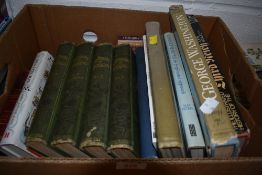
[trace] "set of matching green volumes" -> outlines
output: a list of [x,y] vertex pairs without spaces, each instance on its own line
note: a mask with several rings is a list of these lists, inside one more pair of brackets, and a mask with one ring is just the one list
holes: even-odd
[[28,135],[26,141],[26,145],[30,148],[46,156],[92,157],[108,158],[112,157],[127,158],[135,157],[137,154],[137,129],[134,96],[135,87],[133,59],[130,46],[125,44],[114,47],[110,44],[104,43],[96,46],[91,43],[84,43],[77,46],[71,43],[64,43],[59,46],[55,60],[41,100]]
[[89,88],[87,94],[87,101],[85,106],[85,110],[83,114],[83,119],[82,121],[83,127],[82,131],[80,149],[91,154],[96,157],[110,157],[107,153],[107,145],[109,117],[110,106],[111,82],[112,72],[113,50],[113,46],[110,44],[103,44],[96,48],[94,55],[93,66],[90,79],[90,83]]
[[81,125],[82,121],[81,120],[85,106],[84,105],[88,86],[91,67],[93,57],[94,47],[91,43],[80,44],[75,50],[75,53],[72,59],[67,75],[64,85],[64,89],[61,95],[60,103],[58,107],[58,111],[56,115],[56,119],[53,131],[52,130],[51,146],[60,150],[72,157],[82,157],[86,155],[78,149],[78,138],[80,133]]

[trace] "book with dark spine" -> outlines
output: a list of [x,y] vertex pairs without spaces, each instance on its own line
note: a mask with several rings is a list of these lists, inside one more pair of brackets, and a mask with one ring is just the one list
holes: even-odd
[[108,145],[108,151],[114,156],[118,158],[135,158],[138,154],[138,127],[136,110],[135,95],[134,66],[134,62],[131,49],[129,45],[118,45],[114,50],[113,62],[112,69],[111,92],[109,124]]
[[136,71],[137,75],[136,74],[137,84],[137,92],[138,114],[139,121],[140,141],[140,154],[142,158],[155,158],[157,157],[157,153],[155,147],[154,147],[152,138],[151,121],[149,103],[149,101],[147,79],[146,71],[145,58],[146,57],[144,52],[148,52],[142,47],[138,47],[135,52]]
[[219,69],[219,65],[215,58],[214,58],[209,44],[206,38],[196,17],[192,15],[187,15],[200,46],[204,55],[209,68],[217,85],[219,91],[222,98],[227,111],[228,115],[235,130],[240,140],[241,145],[246,145],[250,137],[250,131],[246,125],[246,124],[240,114],[240,112],[236,104],[235,98],[233,97],[225,80],[225,78],[223,72]]
[[52,138],[51,145],[72,157],[83,157],[88,156],[78,149],[79,141],[79,137],[81,129],[82,117],[85,107],[85,100],[88,89],[89,80],[91,69],[93,57],[94,47],[92,43],[84,43],[77,46],[74,58],[72,59],[67,78],[65,82],[60,104],[54,129],[52,133]]
[[191,26],[184,11],[183,6],[179,5],[175,5],[170,7],[169,11],[171,16],[171,21],[174,33],[177,40],[179,44],[180,53],[184,54],[183,64],[187,72],[188,77],[190,86],[196,107],[197,108],[203,132],[208,150],[208,155],[214,157],[229,157],[238,155],[239,153],[240,144],[235,131],[231,123],[221,96],[219,93],[218,89],[200,47],[196,37],[194,34]]
[[104,158],[111,158],[107,152],[108,127],[109,115],[110,100],[111,78],[112,66],[113,48],[112,44],[103,43],[95,47],[93,62],[93,66],[91,72],[90,82],[87,94],[87,100],[85,104],[82,122],[83,127],[81,136],[80,147],[82,151],[86,152],[95,157]]
[[61,101],[60,102],[62,92],[63,92],[65,80],[68,74],[68,70],[75,51],[75,46],[71,43],[64,43],[60,44],[48,79],[44,90],[38,107],[27,137],[26,141],[26,145],[32,149],[37,151],[42,154],[46,156],[53,156],[60,157],[63,156],[50,147],[51,135],[54,127],[59,106]]
[[186,143],[187,152],[190,157],[204,157],[206,151],[205,144],[200,124],[198,117],[193,100],[189,85],[183,65],[182,60],[183,59],[180,54],[178,48],[177,43],[175,39],[174,34],[170,32],[166,32],[164,36],[166,48],[168,55],[168,61],[171,73],[172,82],[173,86],[173,90],[175,91],[176,97],[177,99],[181,122],[184,136]]
[[156,122],[157,145],[162,157],[184,157],[184,146],[180,126],[180,122],[178,116],[178,111],[176,102],[174,96],[168,67],[167,60],[161,35],[160,28],[160,22],[146,22],[146,32],[147,38],[148,54],[151,83],[153,105],[153,109]]

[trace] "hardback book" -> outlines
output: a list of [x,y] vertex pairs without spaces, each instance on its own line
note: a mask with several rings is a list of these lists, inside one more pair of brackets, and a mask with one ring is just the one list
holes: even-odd
[[155,116],[156,127],[157,145],[160,153],[162,157],[184,157],[184,147],[180,125],[180,122],[178,117],[179,113],[178,114],[177,104],[174,98],[170,76],[169,70],[167,64],[167,60],[162,39],[159,22],[151,21],[153,22],[146,22],[145,26],[146,28],[147,41],[148,55],[150,74],[152,95],[154,116]]
[[181,56],[179,52],[177,44],[173,33],[169,32],[164,34],[165,44],[168,55],[168,61],[170,69],[172,82],[174,91],[176,95],[180,115],[179,115],[182,122],[183,127],[182,127],[186,142],[186,148],[187,152],[190,157],[204,157],[206,148],[205,147],[205,143],[200,124],[194,103],[190,89],[189,85],[183,65]]
[[52,134],[51,145],[72,157],[83,157],[88,156],[78,149],[79,141],[79,137],[81,129],[82,117],[85,107],[84,105],[87,92],[88,92],[88,87],[94,51],[94,47],[92,43],[84,43],[77,46],[75,53],[75,55],[72,59],[67,78],[66,78],[59,108],[57,113],[56,122]]
[[0,145],[1,148],[4,153],[10,156],[23,157],[32,157],[34,156],[27,148],[25,144],[26,137],[37,107],[43,91],[50,71],[53,63],[53,57],[46,51],[40,51],[37,55],[31,68],[24,85],[12,113],[9,121],[2,138]]
[[192,94],[195,104],[200,120],[206,144],[208,148],[208,155],[214,157],[228,157],[235,156],[239,154],[240,147],[240,143],[236,133],[232,125],[221,96],[219,92],[216,84],[214,80],[205,58],[202,52],[196,37],[184,11],[183,6],[179,5],[175,5],[170,7],[169,11],[171,16],[171,21],[174,33],[179,45],[180,53],[184,55],[183,64],[186,70]]
[[133,158],[138,156],[138,125],[136,109],[135,88],[136,88],[135,83],[134,60],[131,49],[129,45],[123,44],[125,45],[119,45],[114,48],[112,67],[111,89],[110,110],[109,115],[108,146],[107,150],[115,157],[120,158]]
[[82,126],[82,131],[80,142],[80,149],[85,152],[95,157],[102,158],[108,158],[112,157],[107,153],[108,126],[109,119],[110,99],[111,80],[112,66],[113,52],[113,48],[112,44],[106,43],[102,43],[95,47],[93,62],[93,66],[91,72],[89,87],[86,96],[88,97],[84,106],[85,109],[83,113]]
[[148,53],[147,43],[147,39],[146,35],[143,35],[144,52],[145,60],[146,74],[148,98],[149,107],[150,117],[151,133],[151,137],[153,144],[153,145],[157,151],[157,145],[156,128],[155,119],[153,105],[152,95],[151,82],[149,66]]
[[151,120],[150,115],[149,101],[148,92],[147,77],[146,73],[145,56],[145,52],[148,52],[142,47],[138,47],[135,52],[136,73],[137,87],[137,100],[139,124],[140,137],[139,138],[140,152],[140,156],[143,158],[157,158],[157,152],[152,140]]
[[241,145],[246,145],[250,137],[250,131],[247,126],[243,119],[237,106],[236,103],[235,99],[231,93],[225,79],[223,72],[220,70],[219,65],[215,58],[214,58],[209,44],[204,34],[198,21],[195,16],[191,15],[188,15],[189,22],[190,22],[193,30],[196,36],[203,53],[205,57],[206,61],[214,79],[221,96],[224,103],[225,107],[234,129],[237,134],[237,135],[240,140],[241,147],[243,146]]
[[63,92],[66,77],[67,77],[70,64],[75,52],[75,45],[68,42],[66,42],[59,45],[54,62],[47,81],[44,91],[35,115],[26,140],[26,145],[30,148],[37,151],[45,156],[62,157],[62,154],[57,152],[52,148],[50,146],[51,137],[52,133],[56,120],[57,114],[61,101],[61,96]]
[[118,39],[117,43],[118,45],[123,44],[129,44],[133,51],[135,52],[136,50],[136,48],[144,46],[143,45],[143,38],[139,36],[119,36]]

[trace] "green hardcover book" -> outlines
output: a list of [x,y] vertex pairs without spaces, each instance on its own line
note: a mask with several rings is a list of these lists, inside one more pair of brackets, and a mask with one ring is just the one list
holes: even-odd
[[172,25],[176,37],[178,41],[179,47],[181,54],[184,54],[183,64],[187,72],[187,77],[190,81],[190,86],[195,104],[198,111],[199,117],[203,131],[208,151],[209,156],[218,157],[227,157],[236,156],[239,152],[239,141],[236,133],[232,125],[230,120],[225,106],[214,79],[199,45],[198,41],[195,35],[186,15],[184,11],[183,6],[178,5],[176,6],[170,6],[170,12]]
[[158,22],[153,21],[145,23],[146,29],[147,41],[149,64],[149,69],[150,73],[152,94],[153,108],[156,124],[157,145],[162,157],[184,157],[185,153],[184,148],[178,115],[179,115],[176,102],[174,97],[169,70],[167,64],[167,60],[161,34],[160,23]]
[[132,158],[136,157],[138,152],[137,141],[137,116],[135,111],[134,90],[134,64],[131,49],[129,45],[119,45],[114,49],[114,53],[112,71],[112,76],[110,112],[109,124],[108,145],[108,151],[116,157],[119,158]]
[[112,65],[113,49],[112,44],[108,44],[104,43],[106,44],[101,44],[95,47],[94,57],[93,60],[93,64],[87,96],[87,100],[85,106],[85,111],[83,114],[83,118],[82,123],[83,127],[82,132],[80,144],[80,149],[90,154],[95,157],[106,158],[110,158],[110,157],[106,150],[107,146],[108,130],[108,122],[110,101],[111,77]]
[[59,46],[50,74],[43,92],[41,100],[35,115],[26,141],[26,145],[31,148],[47,156],[62,156],[55,151],[49,146],[50,142],[50,137],[53,130],[60,101],[61,96],[64,86],[65,80],[67,76],[69,67],[75,51],[75,46],[71,43],[64,43]]
[[51,145],[72,157],[83,157],[88,156],[78,149],[78,143],[81,126],[81,120],[85,106],[84,106],[89,80],[90,72],[92,64],[93,55],[94,47],[92,43],[85,43],[80,45],[76,49],[75,56],[72,60],[71,67],[70,65],[68,76],[66,80],[64,90],[61,98],[61,102],[59,110],[57,116],[57,118],[54,130],[52,134],[52,138]]

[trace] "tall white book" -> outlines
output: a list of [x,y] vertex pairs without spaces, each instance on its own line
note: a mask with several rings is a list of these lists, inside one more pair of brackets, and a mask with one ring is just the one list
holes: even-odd
[[169,32],[164,34],[165,45],[168,55],[168,59],[173,87],[178,103],[178,106],[180,114],[180,119],[183,126],[182,126],[185,138],[187,145],[187,153],[192,157],[204,157],[205,151],[205,144],[200,124],[195,107],[189,85],[183,65],[181,55],[178,49],[178,45],[173,33]]
[[17,101],[7,126],[0,144],[1,151],[9,156],[22,157],[34,157],[35,155],[30,152],[27,148],[25,144],[26,135],[28,131],[35,112],[40,99],[48,77],[50,71],[53,63],[54,59],[47,51],[40,51],[37,55],[31,68],[22,90]]
[[147,42],[147,38],[145,34],[143,37],[144,51],[145,59],[146,71],[147,81],[148,95],[149,109],[150,113],[151,129],[151,135],[153,144],[155,148],[156,150],[157,148],[157,141],[155,125],[155,120],[153,104],[152,95],[151,82],[149,66],[148,53]]

